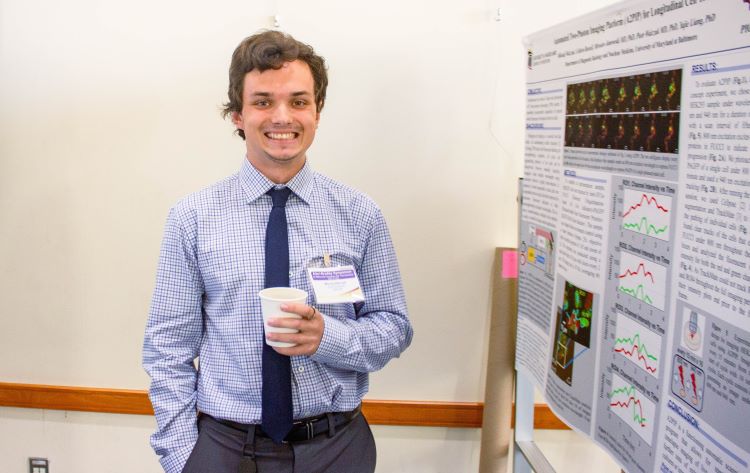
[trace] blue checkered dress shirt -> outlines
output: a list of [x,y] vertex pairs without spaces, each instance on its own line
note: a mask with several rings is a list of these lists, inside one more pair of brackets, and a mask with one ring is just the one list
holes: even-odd
[[[272,202],[266,192],[275,185],[244,159],[240,172],[183,199],[169,213],[160,254],[156,282],[144,339],[143,364],[151,378],[150,397],[159,427],[150,440],[167,473],[180,473],[197,439],[197,410],[219,418],[245,423],[261,422],[261,365],[263,329],[258,293],[264,286],[264,237]],[[323,253],[329,253],[332,265],[353,265],[357,270],[366,299],[362,304],[317,305],[325,320],[324,336],[315,355],[291,358],[294,418],[304,418],[328,412],[354,410],[368,390],[368,372],[380,369],[408,346],[413,338],[394,250],[381,210],[367,196],[314,172],[308,164],[286,185],[293,191],[286,206],[290,255],[290,286],[308,291],[311,305],[315,302],[305,269],[323,266]],[[193,363],[199,358],[199,370]]]

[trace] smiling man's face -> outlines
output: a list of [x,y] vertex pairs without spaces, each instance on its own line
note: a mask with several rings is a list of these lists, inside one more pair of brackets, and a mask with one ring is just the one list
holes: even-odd
[[242,96],[243,101],[241,113],[232,113],[232,120],[236,127],[244,131],[247,150],[247,157],[251,164],[267,177],[275,182],[285,182],[292,177],[304,166],[307,150],[313,141],[320,116],[315,103],[313,78],[309,66],[300,60],[285,63],[279,70],[271,69],[261,72],[254,70],[245,75]]

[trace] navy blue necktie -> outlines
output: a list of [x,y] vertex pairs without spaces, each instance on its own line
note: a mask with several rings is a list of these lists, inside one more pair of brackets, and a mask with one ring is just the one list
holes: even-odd
[[[290,358],[279,353],[263,342],[262,379],[262,417],[261,426],[264,432],[277,443],[281,443],[291,429],[293,423]],[[273,203],[266,230],[265,251],[265,287],[289,287],[289,256],[288,233],[285,205],[291,192],[289,188],[272,189],[267,193],[272,197]]]

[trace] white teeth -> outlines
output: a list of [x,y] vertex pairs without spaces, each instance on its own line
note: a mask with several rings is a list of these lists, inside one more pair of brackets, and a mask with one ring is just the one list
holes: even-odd
[[272,139],[284,140],[289,139],[293,139],[295,135],[295,133],[269,133],[266,135]]

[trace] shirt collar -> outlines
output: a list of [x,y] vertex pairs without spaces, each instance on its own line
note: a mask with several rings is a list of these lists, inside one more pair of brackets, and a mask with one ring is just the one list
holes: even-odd
[[[265,194],[271,189],[278,186],[259,171],[244,157],[243,163],[239,172],[240,183],[248,203],[253,202],[261,196]],[[309,203],[312,196],[314,176],[314,172],[306,160],[303,167],[285,186],[290,188],[291,191],[305,202]]]

